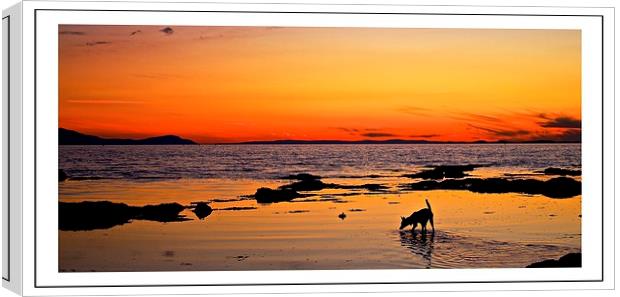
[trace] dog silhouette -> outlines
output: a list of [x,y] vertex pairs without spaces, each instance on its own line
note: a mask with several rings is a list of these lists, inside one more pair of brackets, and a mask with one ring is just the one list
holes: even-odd
[[424,199],[428,208],[421,209],[412,213],[409,217],[401,217],[401,224],[399,228],[401,230],[410,225],[412,225],[412,233],[416,228],[419,223],[421,226],[421,232],[425,233],[427,230],[427,223],[430,221],[434,234],[435,229],[434,225],[433,216],[434,216],[428,199]]

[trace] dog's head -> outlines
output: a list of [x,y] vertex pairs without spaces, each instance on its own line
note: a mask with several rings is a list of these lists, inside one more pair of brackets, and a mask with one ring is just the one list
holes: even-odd
[[401,229],[401,230],[406,227],[406,226],[410,224],[409,223],[407,219],[407,218],[401,216],[401,223],[399,229]]

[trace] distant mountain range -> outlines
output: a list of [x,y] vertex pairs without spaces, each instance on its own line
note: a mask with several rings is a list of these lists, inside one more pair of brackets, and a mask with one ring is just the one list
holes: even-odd
[[59,128],[59,145],[185,145],[198,144],[193,141],[188,139],[184,139],[175,135],[167,135],[141,139],[131,139],[109,138],[103,138],[96,136],[83,134],[79,132],[62,128]]
[[[62,145],[190,145],[198,143],[191,140],[182,138],[175,135],[167,135],[141,139],[104,138],[96,136],[84,134],[79,132],[62,128],[59,128],[59,144]],[[223,145],[246,144],[269,145],[284,145],[307,144],[485,144],[518,143],[580,143],[578,142],[561,142],[550,140],[538,140],[523,142],[501,141],[486,141],[482,140],[470,142],[446,141],[412,140],[397,139],[381,140],[372,140],[368,139],[364,140],[349,141],[343,140],[298,140],[293,139],[289,140],[275,140],[253,141],[230,143],[217,143]]]
[[509,141],[486,141],[482,140],[469,142],[455,141],[439,141],[417,140],[391,139],[387,140],[359,140],[355,141],[333,140],[284,140],[262,141],[253,141],[233,143],[221,143],[224,144],[294,144],[486,144],[531,143],[580,143],[578,142],[561,142],[550,140],[539,140],[515,142]]

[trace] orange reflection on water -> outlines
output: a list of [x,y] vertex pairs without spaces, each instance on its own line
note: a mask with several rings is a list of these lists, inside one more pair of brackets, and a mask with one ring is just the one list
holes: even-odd
[[[351,196],[341,196],[335,201],[307,201],[321,196],[274,204],[258,204],[252,199],[210,203],[215,210],[206,220],[198,220],[189,209],[182,213],[193,220],[184,222],[162,223],[138,220],[106,230],[73,232],[61,231],[59,236],[60,248],[59,271],[147,271],[293,269],[340,269],[437,268],[523,267],[539,260],[558,257],[568,252],[581,251],[581,197],[561,199],[515,194],[478,194],[465,191],[429,191],[394,194],[373,194],[361,192]],[[85,181],[61,184],[61,201],[108,200],[140,205],[175,201],[184,204],[195,201],[234,197],[233,193],[252,193],[259,186],[277,186],[272,182],[240,180],[196,180],[138,182],[122,181]],[[424,207],[424,198],[429,199],[435,214],[436,233],[434,237],[413,236],[409,231],[398,232],[399,218]],[[248,210],[217,210],[233,206],[256,207]],[[342,221],[337,215],[343,212],[348,216]]]

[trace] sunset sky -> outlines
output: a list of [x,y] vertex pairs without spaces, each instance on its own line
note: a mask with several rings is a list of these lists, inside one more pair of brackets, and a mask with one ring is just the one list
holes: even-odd
[[105,137],[137,138],[173,134],[202,143],[214,143],[285,139],[317,140],[321,139],[354,140],[418,139],[444,141],[508,140],[521,141],[545,139],[574,141],[581,139],[581,35],[579,30],[414,29],[245,27],[118,26],[61,25],[59,29],[59,127]]

